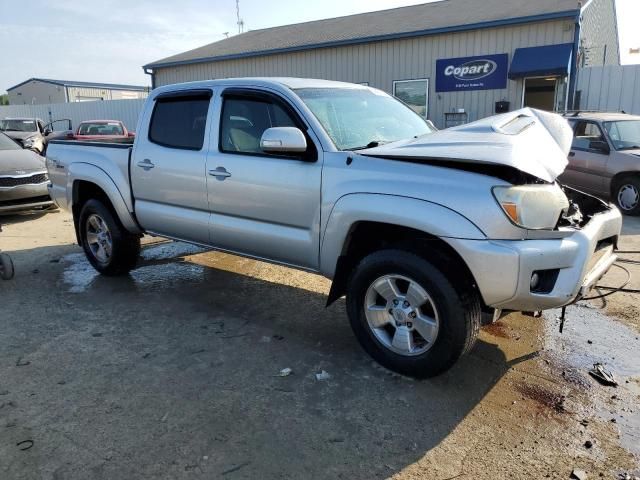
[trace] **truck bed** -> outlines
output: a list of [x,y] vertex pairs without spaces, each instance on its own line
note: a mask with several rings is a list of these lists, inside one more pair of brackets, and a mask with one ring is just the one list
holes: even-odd
[[75,178],[82,178],[82,170],[96,167],[104,172],[120,193],[130,211],[133,211],[129,171],[129,165],[133,139],[125,139],[128,141],[92,141],[54,140],[49,143],[46,154],[47,163],[51,184],[49,188],[49,192],[53,200],[62,208],[66,209],[69,201],[66,177],[72,172]]

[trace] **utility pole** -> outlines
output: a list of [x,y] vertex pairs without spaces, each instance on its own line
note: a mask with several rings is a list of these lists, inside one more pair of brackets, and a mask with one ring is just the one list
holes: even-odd
[[237,18],[238,34],[243,33],[244,26],[244,22],[241,18],[240,15],[239,0],[236,0],[236,10]]

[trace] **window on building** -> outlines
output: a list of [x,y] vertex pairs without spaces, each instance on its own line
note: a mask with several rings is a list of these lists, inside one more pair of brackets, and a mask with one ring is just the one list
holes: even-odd
[[422,117],[427,118],[428,114],[428,103],[429,79],[418,79],[416,80],[401,80],[393,82],[393,95],[401,100]]
[[295,122],[282,107],[265,99],[235,98],[225,98],[221,121],[220,146],[222,151],[234,153],[264,153],[260,147],[260,140],[265,130],[272,127],[296,127]]
[[149,129],[149,140],[154,143],[172,148],[195,150],[201,150],[203,146],[209,102],[209,98],[204,96],[194,97],[177,96],[157,99]]

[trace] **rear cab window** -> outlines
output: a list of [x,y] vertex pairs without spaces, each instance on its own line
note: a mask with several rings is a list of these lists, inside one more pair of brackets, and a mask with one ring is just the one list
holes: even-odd
[[190,91],[170,92],[159,95],[156,100],[149,127],[148,138],[150,142],[169,148],[192,150],[199,150],[203,149],[210,100],[212,95],[211,90],[194,90]]

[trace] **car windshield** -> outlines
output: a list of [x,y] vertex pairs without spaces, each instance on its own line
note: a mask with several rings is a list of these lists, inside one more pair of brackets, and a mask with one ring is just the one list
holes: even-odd
[[37,126],[35,120],[23,119],[5,119],[0,121],[0,131],[6,131],[29,132],[37,132]]
[[604,122],[604,126],[607,131],[608,135],[616,150],[625,150],[640,149],[640,120],[626,120],[620,121]]
[[121,125],[117,122],[86,122],[88,123],[83,123],[79,126],[78,133],[80,135],[123,135],[123,129]]
[[21,150],[21,147],[9,137],[2,133],[0,133],[0,151],[7,150]]
[[339,150],[355,150],[374,147],[382,144],[416,137],[431,133],[434,131],[423,118],[398,100],[383,92],[370,88],[304,88],[295,91],[313,113]]

